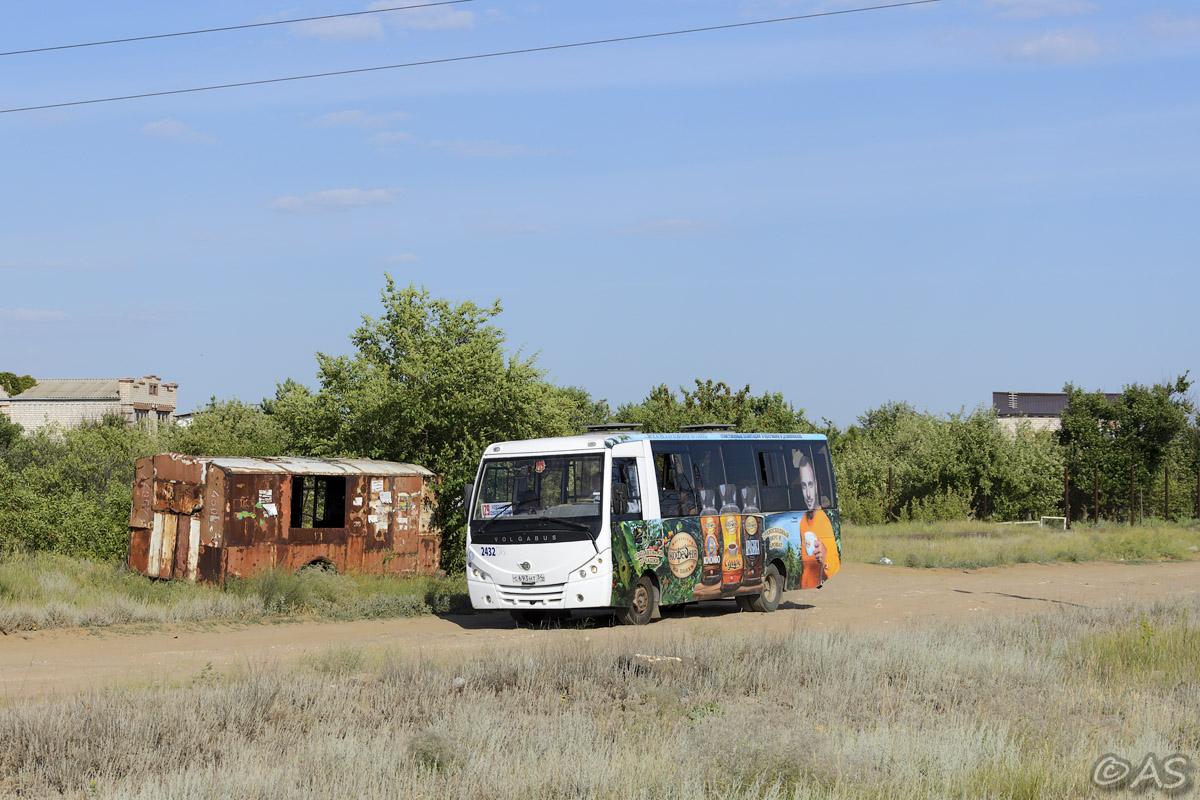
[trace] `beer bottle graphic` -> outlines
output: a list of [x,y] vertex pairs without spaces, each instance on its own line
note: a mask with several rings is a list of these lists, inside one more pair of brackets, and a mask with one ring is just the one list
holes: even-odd
[[703,568],[701,583],[705,585],[720,585],[722,580],[722,559],[720,521],[716,507],[714,491],[701,489],[700,493],[701,497],[701,547]]
[[764,560],[762,536],[763,518],[759,512],[757,487],[745,487],[741,490],[743,515],[742,520],[744,558],[743,585],[756,584],[761,581]]
[[733,590],[741,585],[743,574],[743,554],[741,536],[741,518],[736,500],[736,487],[732,484],[721,484],[719,488],[722,504],[719,512],[722,536],[722,548],[721,577],[722,591]]

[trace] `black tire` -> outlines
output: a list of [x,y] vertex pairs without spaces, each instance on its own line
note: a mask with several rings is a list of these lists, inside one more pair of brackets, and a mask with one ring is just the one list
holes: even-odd
[[517,628],[539,628],[544,625],[548,617],[546,611],[522,610],[515,610],[509,612]]
[[750,597],[750,608],[755,611],[762,612],[772,612],[777,609],[781,601],[783,590],[783,578],[776,566],[771,563],[764,572],[763,583],[763,590],[761,594]]
[[649,623],[654,614],[657,604],[657,592],[651,580],[644,575],[635,585],[629,606],[618,613],[618,619],[622,624],[631,625],[644,625]]

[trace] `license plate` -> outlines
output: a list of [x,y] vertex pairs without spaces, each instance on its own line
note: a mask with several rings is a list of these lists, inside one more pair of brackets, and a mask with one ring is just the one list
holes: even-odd
[[545,574],[541,573],[535,574],[518,574],[514,575],[514,581],[521,584],[532,584],[544,582],[546,581]]

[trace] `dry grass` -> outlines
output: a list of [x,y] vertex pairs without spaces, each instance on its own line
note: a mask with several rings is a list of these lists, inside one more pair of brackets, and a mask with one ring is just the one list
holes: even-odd
[[358,575],[339,575],[314,569],[295,574],[269,570],[244,581],[231,581],[227,590],[179,581],[159,581],[129,572],[123,565],[75,559],[46,553],[9,556],[0,561],[0,629],[4,631],[146,623],[150,624],[199,621],[250,622],[314,616],[330,619],[404,617],[470,609],[463,581],[443,578],[392,578]]
[[890,525],[862,526],[844,525],[842,529],[843,560],[879,564],[885,557],[898,566],[972,568],[1043,562],[1128,561],[1186,560],[1195,558],[1200,550],[1200,522],[1160,523],[1133,527],[1111,524],[1078,524],[1068,531],[1047,527],[997,525],[983,522],[966,521],[933,523],[901,523]]
[[[14,702],[0,708],[0,791],[11,795],[128,798],[530,798],[1035,798],[1088,797],[1091,765],[1100,754],[1192,753],[1200,747],[1199,635],[1193,624],[1200,601],[1122,610],[1061,609],[1041,615],[878,632],[808,631],[765,637],[681,633],[667,640],[655,627],[593,638],[583,629],[540,632],[533,646],[431,660],[396,651],[338,648],[310,658],[288,673],[264,667],[222,676],[205,669],[186,686],[93,690],[72,698]],[[645,671],[631,668],[627,656],[640,651],[696,659],[683,670]]]

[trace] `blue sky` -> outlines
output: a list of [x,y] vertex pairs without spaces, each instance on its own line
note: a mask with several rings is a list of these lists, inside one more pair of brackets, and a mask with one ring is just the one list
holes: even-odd
[[[989,402],[992,390],[1057,391],[1065,381],[1109,391],[1194,370],[1200,233],[1200,7],[1181,0],[944,0],[933,4],[589,48],[0,116],[0,369],[44,377],[113,377],[151,373],[178,382],[184,410],[215,396],[257,401],[287,377],[314,384],[315,352],[344,353],[362,314],[376,314],[384,272],[454,300],[501,301],[510,346],[536,353],[554,381],[583,387],[614,405],[640,399],[656,384],[688,385],[699,376],[783,393],[812,417],[845,423],[891,398],[942,413]],[[129,44],[0,57],[0,107],[9,108],[397,63],[851,8],[840,0],[639,0],[474,3]],[[335,2],[65,3],[6,8],[0,51],[368,9]]]

